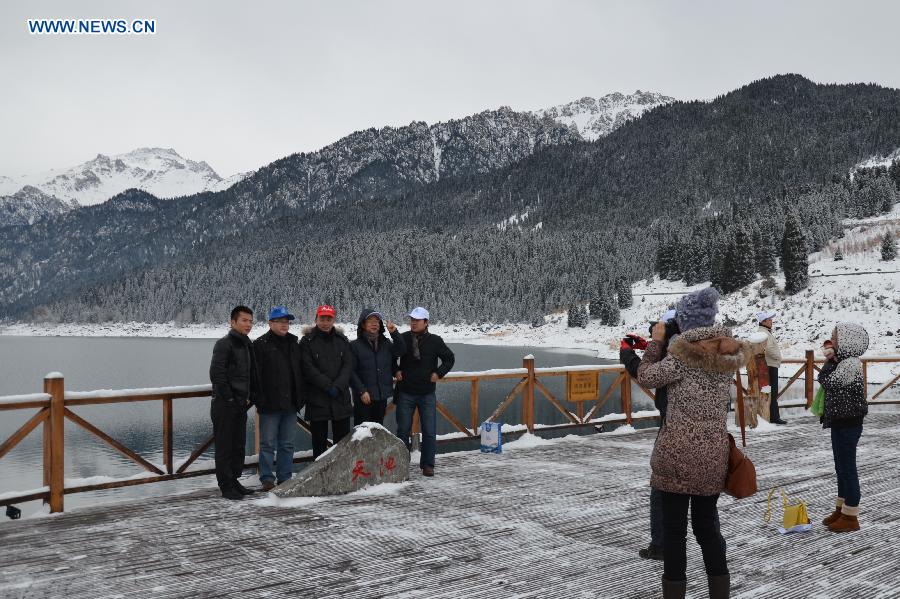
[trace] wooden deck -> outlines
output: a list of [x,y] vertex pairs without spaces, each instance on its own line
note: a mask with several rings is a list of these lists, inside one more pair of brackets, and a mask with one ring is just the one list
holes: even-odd
[[[437,477],[425,480],[414,470],[412,480],[390,494],[314,500],[301,507],[274,507],[255,501],[227,502],[211,491],[92,507],[56,516],[0,523],[0,597],[281,597],[352,598],[413,597],[567,598],[578,597],[642,598],[658,596],[662,563],[639,560],[637,550],[648,542],[648,459],[656,429],[623,435],[601,434],[530,448],[512,449],[499,456],[465,453],[438,456]],[[748,453],[757,465],[762,489],[781,484],[808,503],[814,531],[786,538],[762,523],[766,494],[738,502],[723,497],[720,512],[734,584],[732,597],[780,599],[822,597],[849,599],[900,597],[900,548],[894,540],[900,530],[900,414],[872,414],[867,421],[859,455],[863,495],[860,532],[837,536],[817,524],[832,507],[836,492],[828,434],[807,418],[774,432],[750,434]],[[689,597],[707,597],[699,549],[689,538]]]

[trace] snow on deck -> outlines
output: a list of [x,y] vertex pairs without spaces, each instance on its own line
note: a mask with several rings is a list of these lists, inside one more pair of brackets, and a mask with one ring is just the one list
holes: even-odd
[[[208,491],[80,509],[59,516],[0,523],[0,597],[184,597],[215,596],[353,598],[410,597],[584,597],[637,598],[660,596],[661,562],[639,560],[636,551],[648,543],[648,460],[656,432],[652,429],[619,435],[602,434],[537,442],[533,438],[505,445],[501,456],[474,452],[438,455],[435,479],[423,479],[415,467],[410,482],[386,490],[310,500],[287,507],[267,499],[231,503]],[[832,509],[835,487],[829,436],[811,418],[799,419],[767,433],[750,431],[748,453],[758,467],[761,491],[782,484],[790,495],[805,500],[814,523],[812,532],[783,537],[763,521],[765,491],[748,500],[720,499],[720,512],[734,584],[732,598],[900,598],[900,548],[894,540],[900,523],[900,472],[897,468],[900,413],[877,413],[867,419],[859,453],[862,494],[861,531],[837,536],[818,523]],[[689,597],[707,597],[700,551],[689,535]]]

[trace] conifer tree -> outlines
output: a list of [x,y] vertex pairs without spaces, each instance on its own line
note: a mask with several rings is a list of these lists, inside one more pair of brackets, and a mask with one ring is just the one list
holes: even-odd
[[792,214],[786,220],[781,250],[781,262],[785,277],[785,291],[789,294],[795,294],[808,286],[808,271],[807,244],[805,235],[796,216]]

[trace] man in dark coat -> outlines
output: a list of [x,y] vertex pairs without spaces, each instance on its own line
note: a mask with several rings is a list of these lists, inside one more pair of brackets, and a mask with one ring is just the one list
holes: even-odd
[[335,310],[332,306],[322,305],[317,308],[315,326],[304,331],[305,335],[300,341],[303,376],[305,382],[306,414],[311,429],[314,459],[327,450],[328,425],[331,421],[333,443],[336,443],[351,431],[353,410],[350,395],[350,378],[355,364],[349,341],[342,331],[334,326]]
[[245,459],[247,410],[255,400],[259,389],[258,370],[252,345],[248,336],[253,326],[253,311],[245,306],[237,306],[231,311],[230,322],[231,328],[228,334],[215,343],[210,368],[210,380],[212,384],[211,416],[215,442],[215,464],[217,481],[223,497],[234,501],[254,492],[242,486],[238,479],[242,473]]
[[292,470],[297,412],[304,406],[302,394],[303,388],[300,351],[297,337],[289,332],[290,322],[296,318],[283,306],[276,306],[269,312],[269,331],[254,342],[253,346],[259,365],[261,392],[256,404],[260,427],[259,465],[260,479],[264,491],[272,490],[276,483],[276,475],[273,471],[273,464],[277,462],[277,485],[292,477]]
[[[659,491],[651,487],[650,493],[651,529],[651,538],[649,546],[639,550],[639,557],[646,559],[663,560],[664,556],[663,548],[662,497]],[[622,341],[620,348],[620,360],[631,377],[636,379],[638,370],[642,359],[637,355],[636,350],[646,350],[648,343],[645,338],[635,335],[628,335]],[[668,310],[659,321],[666,324],[666,334],[662,351],[664,356],[670,338],[679,332],[675,319],[675,310]],[[665,420],[667,405],[667,388],[663,386],[655,390],[654,403],[660,414],[660,427]]]
[[[350,383],[354,393],[354,424],[358,425],[364,422],[374,422],[383,424],[387,403],[393,396],[393,377],[397,367],[397,359],[405,353],[406,345],[395,324],[389,320],[385,325],[382,315],[372,309],[367,308],[362,311],[358,320],[357,338],[350,344],[354,355],[355,367]],[[386,329],[390,334],[390,340],[385,334]]]
[[418,408],[422,433],[422,443],[420,465],[424,476],[434,476],[436,448],[436,382],[450,371],[455,361],[454,354],[439,336],[432,334],[428,331],[429,314],[427,310],[421,307],[415,307],[410,313],[410,330],[402,335],[407,350],[400,359],[400,370],[395,374],[398,381],[398,395],[395,399],[397,424],[397,436],[411,449],[410,434],[414,412]]

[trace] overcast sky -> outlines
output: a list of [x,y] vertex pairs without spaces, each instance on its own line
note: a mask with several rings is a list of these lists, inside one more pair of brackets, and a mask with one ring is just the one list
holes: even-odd
[[[0,7],[0,174],[15,175],[74,165],[101,153],[118,154],[143,146],[171,147],[190,159],[205,160],[223,176],[255,168],[293,152],[316,150],[355,130],[424,120],[430,123],[507,105],[515,109],[534,109],[616,91],[653,90],[681,99],[710,98],[765,76],[795,71],[817,82],[873,82],[900,89],[897,40],[900,6],[899,2],[767,1],[504,1],[483,0],[411,1],[203,1],[153,3],[119,0],[109,1],[4,2]],[[28,18],[136,18],[156,18],[158,32],[152,36],[38,36],[27,33]]]

